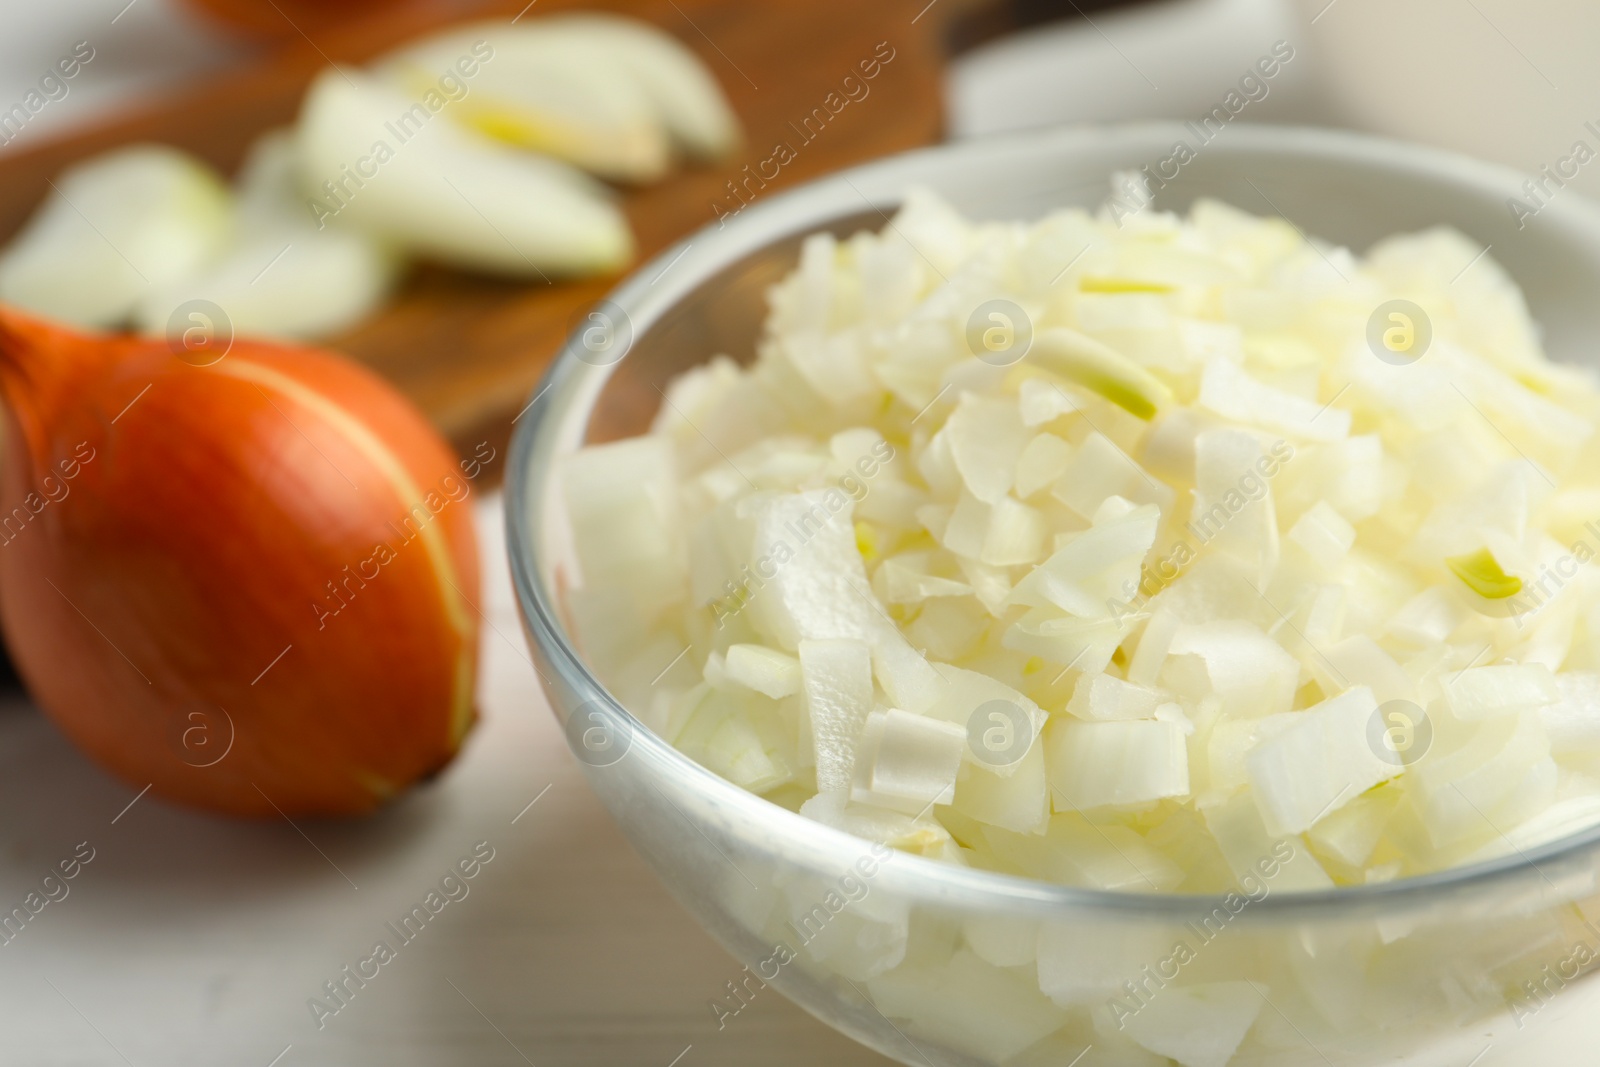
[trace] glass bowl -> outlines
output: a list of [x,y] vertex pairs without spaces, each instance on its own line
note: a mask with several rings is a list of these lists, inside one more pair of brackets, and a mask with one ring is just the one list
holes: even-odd
[[[1600,954],[1600,829],[1498,861],[1393,883],[1306,893],[1273,891],[1269,874],[1223,898],[1084,890],[943,864],[873,845],[799,816],[730,784],[681,755],[616,703],[586,664],[564,621],[562,592],[578,580],[555,472],[558,458],[581,446],[646,430],[670,378],[720,352],[750,360],[766,309],[765,289],[794,267],[804,234],[881,228],[911,185],[928,186],[975,219],[1032,219],[1055,207],[1099,205],[1116,170],[1158,167],[1195,128],[1175,123],[1072,129],[939,147],[889,158],[760,200],[702,230],[639,270],[581,322],[517,423],[507,483],[510,560],[522,616],[556,711],[595,791],[676,897],[745,966],[708,997],[722,1027],[768,985],[866,1045],[909,1065],[1288,1065],[1520,1063],[1551,1048],[1600,988],[1583,977]],[[1572,193],[1555,197],[1521,226],[1507,199],[1525,196],[1521,175],[1432,150],[1334,131],[1241,126],[1225,130],[1156,190],[1156,206],[1182,210],[1196,197],[1213,196],[1258,214],[1282,214],[1308,233],[1359,249],[1386,235],[1448,223],[1484,244],[1521,284],[1554,358],[1592,359],[1600,284],[1600,213]]]

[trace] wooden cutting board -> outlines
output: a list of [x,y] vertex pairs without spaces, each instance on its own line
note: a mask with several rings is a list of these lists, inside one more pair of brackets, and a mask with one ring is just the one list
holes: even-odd
[[[657,184],[624,192],[622,202],[637,238],[640,263],[716,218],[712,205],[735,206],[728,185],[787,143],[795,156],[757,197],[861,161],[932,142],[940,137],[942,41],[953,17],[972,8],[971,0],[700,0],[533,0],[443,3],[438,0],[304,38],[248,66],[109,125],[0,159],[0,240],[10,236],[47,193],[48,180],[69,164],[117,145],[151,140],[190,150],[231,174],[258,133],[292,121],[308,81],[329,62],[356,64],[454,18],[484,16],[531,19],[579,7],[619,11],[654,22],[695,50],[722,85],[744,126],[745,144],[723,163],[678,172]],[[577,317],[620,279],[613,277],[558,284],[506,281],[420,264],[392,303],[351,331],[327,342],[386,375],[419,404],[464,453],[486,439],[498,444]],[[820,129],[801,130],[806,115],[844,98],[840,82],[875,55],[883,64],[864,98],[847,104]]]

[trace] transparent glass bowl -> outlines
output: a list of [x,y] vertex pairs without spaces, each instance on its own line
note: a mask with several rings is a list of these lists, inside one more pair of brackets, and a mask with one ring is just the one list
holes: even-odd
[[[768,985],[850,1036],[906,1064],[1168,1064],[1128,1036],[1170,1033],[1177,1061],[1209,1064],[1204,1049],[1255,996],[1255,1021],[1230,1065],[1467,1064],[1482,1052],[1529,1054],[1549,1046],[1556,1019],[1600,992],[1580,975],[1600,952],[1600,830],[1489,864],[1386,885],[1223,898],[1090,891],[961,868],[877,848],[745,793],[682,756],[618,706],[586,665],[563,619],[561,591],[577,580],[555,471],[558,458],[580,446],[644,431],[670,378],[720,352],[749,360],[766,310],[764,291],[794,266],[805,233],[881,228],[911,185],[928,185],[973,218],[1032,219],[1055,207],[1098,205],[1115,170],[1155,167],[1196,134],[1178,123],[1066,130],[928,149],[886,159],[760,201],[670,250],[628,279],[575,332],[518,423],[507,480],[509,549],[520,610],[556,710],[596,792],[673,893],[745,966],[709,995],[725,1024]],[[1384,235],[1449,223],[1486,245],[1523,287],[1553,357],[1591,360],[1600,328],[1600,213],[1569,192],[1519,229],[1506,199],[1522,195],[1521,175],[1430,150],[1332,131],[1239,126],[1220,135],[1155,193],[1158,207],[1180,209],[1201,195],[1290,219],[1305,232],[1361,249]]]

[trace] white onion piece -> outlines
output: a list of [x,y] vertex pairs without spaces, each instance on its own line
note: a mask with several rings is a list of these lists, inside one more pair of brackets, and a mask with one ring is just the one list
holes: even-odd
[[1464,744],[1451,750],[1433,750],[1406,775],[1405,783],[1434,845],[1441,848],[1474,840],[1488,841],[1499,834],[1498,826],[1507,821],[1503,809],[1516,799],[1516,792],[1534,768],[1549,757],[1549,742],[1537,714],[1489,718],[1470,727]]
[[1170,1057],[1184,1067],[1226,1067],[1266,1003],[1265,993],[1250,982],[1217,982],[1182,986],[1167,991],[1127,1018],[1124,1029],[1134,1041],[1153,1052]]
[[1104,807],[1135,805],[1165,798],[1186,796],[1189,791],[1189,771],[1183,730],[1174,724],[1152,720],[1074,723],[1054,721],[1046,735],[1046,758],[1058,803],[1066,809],[1083,811]]
[[109,328],[125,324],[139,302],[153,292],[182,283],[214,257],[227,241],[231,227],[229,194],[216,174],[204,163],[175,149],[152,145],[137,145],[109,152],[66,170],[54,180],[52,191],[0,257],[0,299],[38,314],[83,327]]
[[1050,788],[1044,755],[1044,745],[1036,738],[1019,761],[1001,766],[986,765],[969,758],[960,770],[954,804],[955,810],[990,827],[1031,835],[1044,831],[1050,817]]
[[1018,583],[1009,599],[1011,603],[1056,610],[1083,619],[1100,619],[1110,614],[1110,604],[1129,596],[1126,586],[1138,583],[1140,562],[1153,543],[1160,512],[1149,504],[1076,535]]
[[659,438],[639,438],[588,449],[567,458],[562,469],[564,496],[585,588],[625,590],[648,613],[683,596],[688,565],[682,550],[685,540],[677,496],[673,489],[678,474],[672,448]]
[[974,953],[993,966],[1002,967],[1022,966],[1034,963],[1036,958],[1037,923],[1026,918],[998,915],[974,915],[963,920],[963,938]]
[[770,698],[777,699],[795,694],[801,689],[801,666],[798,660],[779,651],[752,644],[737,644],[729,647],[724,660],[723,671],[729,679]]
[[[303,189],[329,212],[318,220],[330,225],[349,225],[411,251],[454,265],[518,277],[601,273],[618,269],[632,257],[633,246],[627,223],[604,189],[557,160],[519,152],[435,116],[410,96],[360,72],[328,70],[313,83],[302,106],[297,135]],[[405,126],[406,140],[389,128],[416,108],[427,117]]]
[[859,741],[872,708],[873,696],[870,649],[862,642],[846,640],[802,641],[799,646],[799,660],[819,791],[848,790],[851,784]]
[[1015,467],[1030,438],[1021,422],[1016,404],[1010,400],[990,399],[965,392],[940,433],[949,434],[952,458],[968,491],[979,500],[992,505],[1003,499],[1012,487]]
[[1285,434],[1298,439],[1333,442],[1348,436],[1352,418],[1347,410],[1332,409],[1256,381],[1229,360],[1213,360],[1207,364],[1201,382],[1200,405],[1227,419]]
[[354,229],[326,226],[319,228],[300,188],[296,151],[289,131],[274,131],[258,140],[242,168],[237,184],[231,240],[207,263],[179,281],[152,288],[136,308],[135,325],[147,334],[167,331],[175,310],[187,302],[204,299],[222,308],[233,334],[294,340],[323,337],[355,325],[383,303],[398,277],[402,261],[393,250]]
[[1256,716],[1290,710],[1300,671],[1300,665],[1274,641],[1251,623],[1229,620],[1216,623],[1185,625],[1178,628],[1170,640],[1169,651],[1172,656],[1195,656],[1202,664],[1212,692],[1221,697],[1228,709],[1241,716]]
[[1091,519],[1103,502],[1111,496],[1120,496],[1139,503],[1156,504],[1163,513],[1170,510],[1174,494],[1170,488],[1146,475],[1137,464],[1113,442],[1097,431],[1091,431],[1072,454],[1051,494],[1084,519]]
[[1567,672],[1555,676],[1560,699],[1540,708],[1539,713],[1554,752],[1558,754],[1585,752],[1600,752],[1600,674],[1585,672]]
[[1347,520],[1325,501],[1319,501],[1293,524],[1288,535],[1289,540],[1303,549],[1324,573],[1335,574],[1356,541],[1356,531]]
[[1461,671],[1447,683],[1446,694],[1451,710],[1458,718],[1469,721],[1539,709],[1561,701],[1563,694],[1550,670],[1542,665],[1501,665],[1471,668]]
[[1379,758],[1368,737],[1378,703],[1370,689],[1359,686],[1296,715],[1295,724],[1257,745],[1245,759],[1247,774],[1268,831],[1278,836],[1301,833],[1369,788],[1399,774],[1403,764]]
[[1029,427],[1036,427],[1046,424],[1060,416],[1080,410],[1080,405],[1059,385],[1045,379],[1029,377],[1019,384],[1019,406],[1023,424]]
[[1080,676],[1066,710],[1081,719],[1098,721],[1153,718],[1157,706],[1161,701],[1161,693],[1156,690],[1128,682],[1111,675],[1099,674],[1085,674]]
[[967,742],[966,731],[961,726],[891,708],[885,712],[872,712],[863,729],[861,752],[855,769],[852,799],[910,811],[915,815],[935,804],[949,804],[955,799],[956,781]]
[[[467,127],[523,147],[546,153],[603,176],[632,181],[648,181],[665,175],[670,163],[669,141],[644,88],[621,72],[617,58],[600,49],[575,47],[545,30],[549,20],[534,19],[515,26],[498,23],[471,24],[409,45],[376,61],[373,72],[399,91],[416,98],[437,88],[441,75],[448,74],[466,86],[466,94],[448,104],[445,114]],[[452,68],[463,59],[475,73],[464,79]]]
[[615,58],[617,75],[637,82],[676,144],[689,156],[699,159],[722,158],[740,142],[739,124],[717,82],[697,56],[675,37],[645,22],[601,13],[582,13],[538,20],[537,25],[565,45],[589,55],[604,54]]
[[912,964],[868,980],[866,987],[874,1002],[886,1015],[907,1019],[916,1032],[926,1034],[929,1040],[983,1062],[1004,1063],[1064,1025],[1065,1015],[1021,976],[989,965],[965,945],[939,965]]

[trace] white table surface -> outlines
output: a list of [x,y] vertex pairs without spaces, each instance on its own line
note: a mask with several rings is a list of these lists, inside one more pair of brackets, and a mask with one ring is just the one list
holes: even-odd
[[[47,869],[85,840],[96,850],[61,901],[49,904],[0,953],[0,1064],[212,1067],[223,1064],[276,1066],[609,1065],[680,1067],[772,1065],[862,1067],[888,1062],[841,1037],[769,990],[719,1032],[708,1003],[741,968],[667,894],[588,789],[541,694],[527,656],[505,568],[498,497],[478,506],[486,584],[480,721],[461,755],[441,777],[367,822],[243,822],[196,814],[146,796],[123,811],[138,792],[89,765],[37,711],[14,699],[0,711],[0,911],[18,904]],[[452,902],[320,1031],[306,1002],[344,967],[366,956],[394,922],[481,839],[496,850],[461,901]]]

